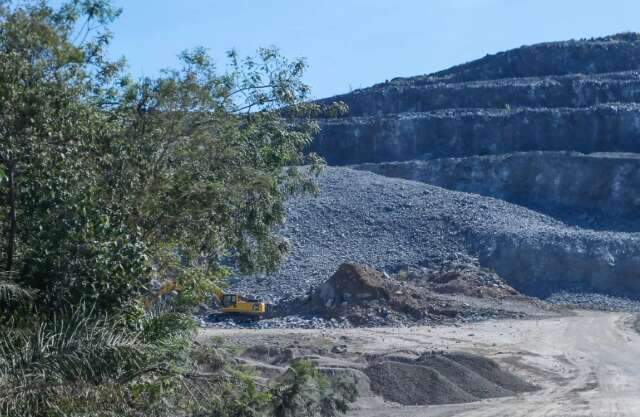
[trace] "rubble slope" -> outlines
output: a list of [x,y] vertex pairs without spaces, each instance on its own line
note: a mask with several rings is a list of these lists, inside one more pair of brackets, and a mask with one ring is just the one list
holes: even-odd
[[558,289],[596,290],[610,292],[623,292],[640,295],[640,233],[599,232],[571,227],[553,218],[504,201],[478,195],[452,191],[422,183],[339,167],[328,167],[319,179],[320,196],[298,198],[288,202],[288,219],[281,233],[292,242],[292,252],[277,272],[271,275],[232,279],[233,287],[247,293],[255,293],[272,301],[303,293],[327,280],[342,262],[357,262],[367,264],[384,271],[395,272],[408,266],[434,266],[452,260],[478,257],[481,266],[493,269],[513,287],[528,294],[545,295]]

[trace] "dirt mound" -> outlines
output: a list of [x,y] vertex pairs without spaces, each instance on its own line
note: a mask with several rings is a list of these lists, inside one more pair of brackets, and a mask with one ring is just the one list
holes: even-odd
[[438,270],[430,270],[426,269],[416,270],[403,274],[399,274],[400,279],[404,276],[413,282],[426,287],[430,290],[442,294],[460,294],[475,297],[480,297],[501,298],[520,295],[517,291],[506,283],[501,277],[491,270],[471,264],[448,264]]
[[392,356],[379,358],[373,361],[365,371],[370,380],[372,390],[387,400],[397,402],[404,405],[419,405],[470,402],[482,399],[509,396],[521,392],[533,391],[537,388],[516,376],[502,369],[492,360],[481,356],[459,353],[452,354],[425,354],[416,359]]
[[436,271],[427,269],[404,271],[392,276],[368,266],[352,263],[343,263],[331,278],[305,296],[289,300],[270,307],[271,317],[298,316],[309,316],[349,323],[356,326],[408,325],[460,321],[473,321],[491,318],[522,317],[525,313],[518,309],[508,310],[503,307],[501,301],[507,299],[535,309],[547,309],[543,302],[522,296],[493,272],[475,265],[452,264]]
[[494,361],[484,357],[460,352],[447,355],[450,359],[454,360],[462,366],[472,370],[486,379],[505,389],[509,390],[515,393],[520,392],[527,392],[536,390],[536,387],[510,373],[505,371]]
[[424,366],[408,364],[399,362],[385,361],[371,366],[365,371],[371,382],[371,387],[373,391],[383,396],[384,399],[406,405],[443,404],[475,401],[475,398],[458,387],[434,370]]
[[347,317],[353,324],[360,325],[383,324],[375,321],[375,317],[385,320],[401,319],[420,320],[427,318],[429,314],[429,294],[407,283],[401,282],[371,267],[354,263],[343,263],[338,269],[335,274],[308,296],[306,303],[301,305],[295,302],[291,304],[297,313],[303,312],[324,317]]
[[382,299],[389,300],[390,296],[385,286],[385,278],[384,274],[370,267],[363,265],[351,263],[345,263],[340,265],[336,273],[317,290],[314,295],[315,301],[323,304],[327,307],[344,303],[357,304],[361,304],[369,301]]

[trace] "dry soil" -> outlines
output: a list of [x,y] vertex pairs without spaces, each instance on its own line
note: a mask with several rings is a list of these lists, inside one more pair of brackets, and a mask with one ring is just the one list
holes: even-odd
[[508,396],[458,404],[409,406],[387,401],[371,392],[356,402],[349,415],[353,417],[502,416],[507,417],[528,416],[598,416],[640,416],[640,336],[633,328],[635,316],[627,313],[580,311],[574,316],[560,317],[535,320],[499,320],[459,325],[426,327],[313,330],[292,330],[204,329],[201,337],[222,336],[227,344],[285,346],[293,344],[297,346],[345,346],[348,353],[367,355],[388,355],[400,352],[445,352],[444,357],[459,352],[482,356],[490,359],[528,383],[539,386],[539,390]]

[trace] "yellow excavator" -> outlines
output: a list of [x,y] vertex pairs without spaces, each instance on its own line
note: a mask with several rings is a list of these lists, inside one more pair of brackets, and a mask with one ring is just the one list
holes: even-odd
[[218,304],[221,306],[223,315],[244,317],[247,318],[255,318],[260,319],[265,314],[266,310],[265,303],[259,300],[245,297],[235,293],[224,293],[221,289],[216,288],[214,295]]
[[[266,304],[262,301],[242,296],[236,293],[225,293],[220,289],[216,287],[213,294],[217,304],[221,309],[221,313],[215,314],[215,318],[221,318],[232,317],[242,319],[256,320],[262,318],[266,311]],[[168,295],[175,291],[179,293],[180,289],[175,281],[169,280],[161,284],[153,293],[153,297],[148,300],[149,305],[155,299],[159,299]]]

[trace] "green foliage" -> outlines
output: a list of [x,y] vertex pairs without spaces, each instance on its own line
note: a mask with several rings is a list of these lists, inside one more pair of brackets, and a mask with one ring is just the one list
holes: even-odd
[[309,361],[299,360],[291,363],[290,368],[275,382],[269,386],[261,386],[250,372],[227,366],[228,376],[222,380],[207,385],[208,397],[200,403],[207,405],[193,415],[199,417],[280,417],[291,416],[328,417],[336,416],[347,411],[349,403],[355,399],[356,392],[354,385],[328,379],[324,376]]
[[118,14],[107,2],[101,1],[70,2],[58,10],[51,9],[45,2],[4,3],[0,11],[0,135],[0,164],[4,180],[0,182],[1,203],[2,263],[3,270],[14,275],[17,281],[39,290],[42,304],[53,310],[63,308],[64,301],[75,303],[86,297],[104,307],[117,304],[122,298],[139,296],[144,280],[143,273],[148,266],[144,260],[145,246],[135,230],[129,230],[124,224],[113,223],[101,204],[100,144],[113,129],[110,119],[97,105],[120,68],[119,64],[108,62],[103,54],[110,36],[104,27]]
[[302,120],[294,125],[274,110],[284,105],[301,112],[309,88],[299,81],[305,66],[303,61],[287,62],[273,49],[261,49],[256,57],[241,61],[234,53],[230,54],[230,70],[220,75],[205,50],[197,49],[182,54],[183,69],[164,72],[161,78],[129,82],[117,114],[125,128],[121,137],[112,139],[106,152],[114,157],[109,166],[108,184],[111,193],[119,197],[111,199],[112,211],[121,214],[130,228],[140,230],[148,241],[164,243],[161,250],[180,253],[181,257],[202,266],[205,271],[219,271],[222,261],[235,261],[243,271],[272,270],[287,251],[286,242],[274,235],[272,229],[284,220],[284,198],[291,193],[314,190],[309,173],[294,167],[304,163],[312,163],[311,172],[317,172],[321,164],[317,158],[304,157],[302,151],[317,130],[315,122]]
[[[157,79],[131,80],[124,71],[124,62],[108,60],[109,24],[121,13],[107,0],[71,0],[54,9],[46,0],[0,0],[0,335],[0,414],[10,417],[45,416],[163,416],[201,413],[224,416],[284,415],[291,406],[311,413],[344,408],[321,378],[308,364],[296,364],[279,387],[260,387],[251,376],[228,367],[216,349],[205,352],[194,341],[195,326],[189,308],[208,299],[233,267],[243,272],[274,270],[288,250],[288,243],[274,232],[284,219],[284,199],[296,193],[315,192],[314,176],[322,169],[322,159],[302,153],[319,127],[312,119],[321,112],[336,116],[345,110],[342,104],[326,107],[305,103],[310,89],[302,82],[305,60],[286,60],[273,48],[259,49],[255,57],[242,58],[230,51],[228,69],[221,72],[203,48],[183,52],[181,69],[164,71]],[[174,282],[179,291],[175,296],[159,298],[149,290],[153,280]]]
[[[105,26],[120,13],[105,0],[72,1],[56,11],[44,2],[8,2],[0,11],[0,130],[0,193],[6,197],[0,201],[1,265],[21,283],[39,291],[40,305],[53,312],[69,303],[89,302],[101,310],[134,308],[152,277],[180,279],[189,293],[180,300],[185,303],[199,303],[232,266],[244,272],[273,270],[287,252],[288,243],[273,232],[284,219],[284,200],[291,194],[315,191],[313,177],[323,165],[320,158],[302,152],[318,128],[312,117],[322,111],[339,112],[339,107],[322,108],[304,102],[310,89],[300,80],[306,66],[304,60],[287,61],[273,48],[260,49],[255,57],[242,58],[230,51],[228,69],[221,73],[203,48],[182,53],[182,69],[164,71],[159,78],[133,81],[123,73],[122,63],[108,61],[105,50],[111,37]],[[296,168],[307,163],[308,169]]]
[[347,411],[349,403],[355,400],[357,393],[354,385],[343,381],[332,382],[320,373],[311,362],[303,360],[293,361],[288,371],[284,376],[282,383],[274,389],[272,403],[275,417],[291,417],[303,415],[309,416],[332,417]]
[[129,416],[166,408],[165,400],[170,397],[161,392],[169,386],[176,384],[182,371],[189,368],[189,359],[184,354],[189,343],[188,333],[173,331],[179,321],[174,314],[165,313],[146,318],[143,329],[131,330],[121,318],[96,315],[96,311],[79,306],[52,320],[36,320],[29,326],[19,326],[12,322],[2,326],[3,338],[0,342],[0,413],[5,416],[43,416],[92,415],[101,416],[114,415]]

